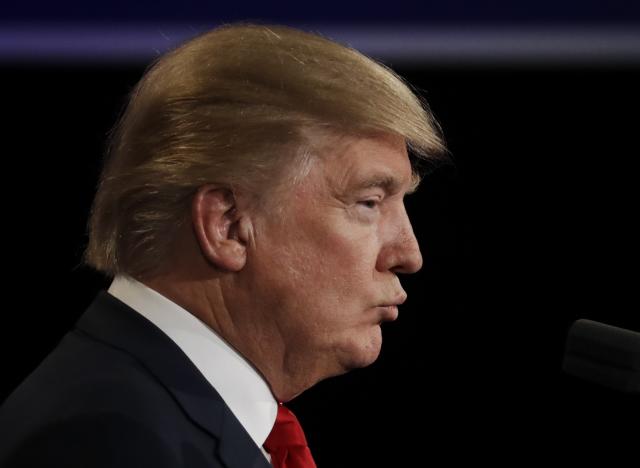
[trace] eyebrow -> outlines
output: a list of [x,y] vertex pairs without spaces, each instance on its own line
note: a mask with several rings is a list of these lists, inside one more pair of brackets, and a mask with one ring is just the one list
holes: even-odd
[[[400,190],[401,183],[399,179],[391,175],[385,174],[378,174],[365,179],[355,185],[355,189],[358,190],[374,188],[381,188],[387,193],[394,193]],[[409,195],[416,191],[421,181],[420,175],[415,172],[412,172],[410,185],[405,193]]]

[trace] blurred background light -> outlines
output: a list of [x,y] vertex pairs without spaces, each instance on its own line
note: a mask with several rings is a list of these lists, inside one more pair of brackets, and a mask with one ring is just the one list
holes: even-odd
[[83,62],[133,63],[147,62],[177,44],[219,24],[240,21],[285,24],[320,33],[382,59],[405,62],[470,63],[638,63],[640,59],[640,2],[613,0],[607,2],[590,0],[574,1],[529,0],[516,2],[503,0],[396,1],[392,3],[349,2],[327,1],[320,3],[289,3],[188,1],[177,3],[166,0],[127,2],[115,0],[90,3],[70,0],[55,2],[10,0],[4,2],[0,14],[0,60],[7,62]]

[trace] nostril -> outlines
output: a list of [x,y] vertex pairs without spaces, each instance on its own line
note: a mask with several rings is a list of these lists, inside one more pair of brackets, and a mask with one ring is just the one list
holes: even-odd
[[400,273],[409,274],[417,272],[422,268],[423,260],[417,240],[410,227],[403,230],[392,236],[379,253],[376,266],[377,270],[382,272],[391,271],[395,273]]
[[415,249],[411,251],[405,252],[397,257],[396,265],[391,269],[394,273],[399,273],[410,274],[415,273],[422,268],[423,262],[421,254],[419,249]]

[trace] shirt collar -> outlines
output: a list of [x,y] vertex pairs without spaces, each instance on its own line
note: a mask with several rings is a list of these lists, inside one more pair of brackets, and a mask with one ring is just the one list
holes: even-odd
[[116,275],[108,291],[112,295],[151,321],[176,343],[199,370],[207,381],[214,387],[258,447],[262,447],[276,420],[278,405],[267,383],[251,364],[210,327],[195,316],[167,298],[131,277],[123,275]]

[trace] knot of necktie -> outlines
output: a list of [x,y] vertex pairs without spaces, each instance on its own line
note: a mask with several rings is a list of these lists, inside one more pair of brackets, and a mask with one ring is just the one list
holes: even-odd
[[310,451],[303,430],[296,416],[287,408],[281,403],[279,403],[276,421],[271,431],[264,444],[265,450],[270,454],[272,463],[275,468],[317,468]]

